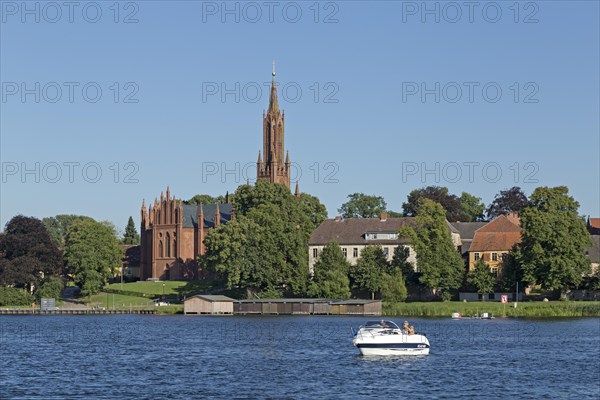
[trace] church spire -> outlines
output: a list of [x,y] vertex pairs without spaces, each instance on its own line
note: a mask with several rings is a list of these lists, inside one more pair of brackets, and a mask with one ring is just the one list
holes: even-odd
[[282,113],[279,108],[277,96],[277,84],[275,80],[276,73],[274,62],[273,64],[272,77],[273,77],[269,102],[269,107],[266,113],[263,113],[263,149],[259,156],[257,164],[257,178],[266,180],[272,183],[276,183],[283,184],[290,189],[289,168],[289,158],[286,159],[284,140],[285,123]]
[[269,104],[269,113],[273,112],[278,113],[279,113],[279,108],[278,104],[277,91],[276,89],[277,87],[275,79],[276,74],[275,69],[275,62],[273,61],[272,79],[272,83]]
[[260,150],[259,149],[257,164],[257,168],[259,172],[261,172],[263,168],[262,167],[262,159]]

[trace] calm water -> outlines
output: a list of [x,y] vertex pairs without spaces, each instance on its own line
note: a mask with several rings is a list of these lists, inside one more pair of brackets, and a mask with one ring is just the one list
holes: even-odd
[[427,333],[432,346],[431,355],[412,358],[362,358],[351,344],[350,327],[363,323],[365,318],[343,317],[210,317],[158,316],[0,316],[0,399],[115,399],[272,398],[280,399],[397,398],[401,397],[420,398],[600,398],[600,319],[555,320],[551,321],[505,319],[483,320],[411,319],[417,330]]

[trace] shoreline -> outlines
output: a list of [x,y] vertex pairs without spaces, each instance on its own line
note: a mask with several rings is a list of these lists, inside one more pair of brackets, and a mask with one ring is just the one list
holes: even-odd
[[[471,316],[487,313],[496,318],[529,318],[533,319],[590,318],[600,317],[600,301],[581,301],[519,302],[515,308],[514,303],[504,304],[497,302],[460,302],[427,302],[393,303],[383,302],[382,312],[381,316],[390,317],[445,318],[451,318],[452,313],[458,312],[462,314],[463,319],[472,319]],[[183,315],[183,305],[172,305],[168,307],[161,307],[137,309],[124,308],[106,309],[62,309],[51,311],[43,311],[39,309],[12,307],[6,307],[0,308],[0,316],[31,315],[40,315],[44,316],[61,315],[175,315]],[[368,318],[375,318],[379,316],[356,314],[335,315],[331,314],[326,316],[334,317],[343,316],[352,316]],[[262,314],[259,316],[292,316],[287,314]],[[235,313],[234,316],[253,315],[251,314]]]

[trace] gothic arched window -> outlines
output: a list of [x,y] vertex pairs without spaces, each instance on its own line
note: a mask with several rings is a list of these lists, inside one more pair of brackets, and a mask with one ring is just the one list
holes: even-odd
[[166,236],[166,257],[169,258],[171,257],[171,237],[169,233],[167,233]]
[[161,257],[162,258],[164,253],[163,252],[163,242],[161,241],[159,241],[159,257]]

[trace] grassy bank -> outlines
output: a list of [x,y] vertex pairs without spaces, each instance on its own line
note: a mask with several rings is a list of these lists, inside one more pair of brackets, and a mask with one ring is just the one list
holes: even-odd
[[121,309],[132,307],[140,308],[141,307],[153,307],[152,301],[146,298],[134,296],[130,296],[124,295],[101,292],[88,298],[81,299],[90,306],[97,306],[101,308],[113,308],[114,303],[114,308]]
[[138,294],[143,297],[155,297],[163,295],[175,295],[188,296],[208,291],[218,286],[218,282],[210,281],[139,281],[128,283],[115,283],[108,285],[109,291],[120,291],[134,294]]
[[452,312],[460,312],[464,317],[486,312],[498,317],[503,316],[514,317],[600,317],[600,302],[596,301],[592,302],[556,301],[552,302],[520,302],[515,309],[512,302],[505,305],[498,302],[425,302],[401,303],[383,303],[383,315],[394,316],[431,317],[451,317]]
[[128,309],[132,308],[137,309],[155,309],[158,314],[175,314],[183,312],[183,304],[171,304],[164,306],[156,306],[153,301],[143,297],[129,296],[103,292],[97,293],[99,294],[93,295],[88,301],[86,298],[86,302],[90,307],[95,307],[111,309]]

